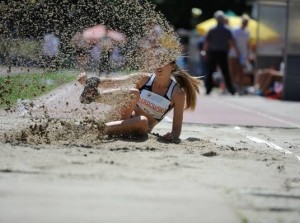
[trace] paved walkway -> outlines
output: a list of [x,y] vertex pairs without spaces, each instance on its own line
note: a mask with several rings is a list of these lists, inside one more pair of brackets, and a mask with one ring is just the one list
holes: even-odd
[[[243,96],[219,95],[215,93],[209,96],[201,94],[198,98],[197,107],[194,112],[185,112],[184,117],[184,122],[187,123],[216,124],[231,125],[254,126],[273,127],[296,128],[300,128],[300,102],[283,101],[279,100],[269,99],[264,97],[247,95]],[[172,120],[172,113],[166,118],[167,122]]]

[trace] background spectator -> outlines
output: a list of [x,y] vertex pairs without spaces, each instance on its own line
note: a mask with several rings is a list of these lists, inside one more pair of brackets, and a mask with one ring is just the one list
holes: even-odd
[[231,32],[224,23],[224,19],[225,15],[224,15],[223,11],[217,11],[214,15],[217,21],[217,26],[209,30],[206,37],[204,45],[204,53],[206,53],[207,65],[207,74],[205,82],[206,88],[206,94],[209,95],[213,88],[213,74],[215,71],[218,64],[220,68],[226,85],[228,90],[232,95],[235,94],[235,90],[233,86],[229,72],[228,63],[228,52],[230,47],[234,47],[236,50],[236,46]]
[[44,64],[44,68],[49,67],[50,67],[51,70],[55,70],[57,66],[57,62],[56,59],[58,55],[60,42],[59,38],[54,35],[53,33],[49,33],[44,35],[43,52]]
[[236,89],[240,93],[238,94],[243,94],[247,92],[244,86],[244,80],[246,76],[246,73],[251,72],[252,68],[252,66],[250,63],[250,34],[248,29],[247,28],[249,22],[249,18],[247,15],[243,15],[242,18],[240,27],[233,29],[232,32],[234,38],[239,52],[239,57],[235,49],[231,48],[229,52],[229,67],[231,76]]

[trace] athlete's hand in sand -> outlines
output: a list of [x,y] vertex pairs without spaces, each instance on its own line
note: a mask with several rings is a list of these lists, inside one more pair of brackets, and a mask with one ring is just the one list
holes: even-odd
[[169,132],[164,135],[162,137],[163,140],[169,142],[175,143],[179,143],[180,141],[180,139],[179,138],[174,136],[172,133]]
[[77,80],[80,84],[85,85],[87,80],[87,74],[84,72],[80,73],[77,77]]

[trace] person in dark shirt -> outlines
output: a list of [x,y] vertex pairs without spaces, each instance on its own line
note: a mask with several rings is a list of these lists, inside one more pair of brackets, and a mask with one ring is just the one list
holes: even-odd
[[231,46],[236,50],[238,54],[239,54],[235,44],[233,36],[229,28],[226,26],[224,13],[221,11],[217,11],[214,15],[217,21],[217,26],[210,29],[206,36],[204,45],[204,49],[201,55],[205,55],[207,62],[207,75],[205,80],[206,90],[206,94],[209,95],[213,88],[213,74],[215,71],[218,64],[220,68],[226,85],[228,90],[233,96],[236,92],[234,88],[229,74],[228,61],[228,52]]

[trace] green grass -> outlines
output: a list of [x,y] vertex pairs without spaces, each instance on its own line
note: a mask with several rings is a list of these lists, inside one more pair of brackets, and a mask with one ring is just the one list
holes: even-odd
[[73,72],[61,71],[56,72],[37,74],[23,74],[7,77],[0,77],[0,108],[7,109],[15,105],[18,99],[32,99],[47,93],[56,88],[73,80],[75,80],[76,74]]

